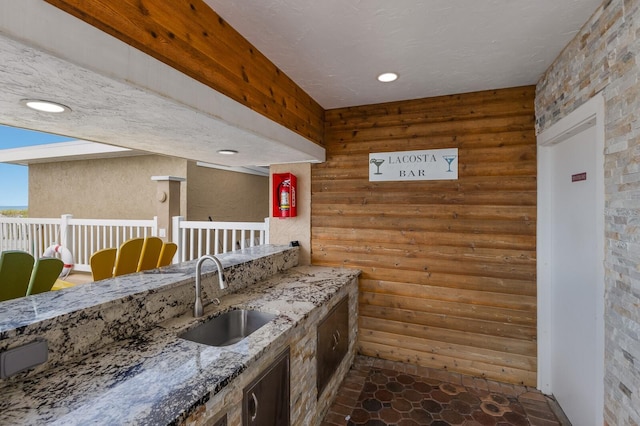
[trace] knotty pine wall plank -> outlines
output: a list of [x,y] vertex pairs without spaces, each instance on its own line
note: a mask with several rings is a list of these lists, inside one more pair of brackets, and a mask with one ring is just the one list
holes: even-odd
[[[537,185],[536,140],[534,130],[534,101],[535,87],[532,86],[325,111],[325,143],[327,162],[312,167],[312,260],[314,264],[356,267],[363,271],[360,283],[360,324],[359,351],[364,354],[533,386],[536,382],[536,219]],[[392,182],[369,182],[368,153],[445,148],[459,148],[459,180],[448,181]]]
[[[519,131],[495,133],[490,132],[486,133],[479,132],[472,134],[438,135],[430,135],[430,142],[435,148],[450,146],[453,142],[461,149],[466,148],[467,146],[479,149],[515,145],[527,145],[530,138],[530,130],[525,131]],[[380,152],[392,150],[411,150],[415,142],[416,137],[408,137],[391,139],[385,138],[378,140],[373,140],[361,141],[357,144],[350,144],[345,141],[341,144],[334,141],[333,155],[341,155],[356,154],[366,152]]]

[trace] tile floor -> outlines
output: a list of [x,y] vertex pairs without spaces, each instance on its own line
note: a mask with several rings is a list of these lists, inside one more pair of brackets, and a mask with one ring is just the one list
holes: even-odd
[[388,425],[407,426],[437,425],[494,426],[522,425],[547,426],[570,425],[556,403],[536,390],[528,387],[505,384],[443,371],[366,357],[358,356],[323,422],[323,426],[353,426],[357,425],[380,426]]

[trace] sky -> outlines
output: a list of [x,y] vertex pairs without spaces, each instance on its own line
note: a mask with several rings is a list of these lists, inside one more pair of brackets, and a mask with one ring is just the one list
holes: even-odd
[[[0,163],[0,207],[13,206],[28,206],[28,167],[10,164]],[[43,133],[22,129],[0,125],[0,150],[5,149],[45,144],[73,140],[69,137]]]

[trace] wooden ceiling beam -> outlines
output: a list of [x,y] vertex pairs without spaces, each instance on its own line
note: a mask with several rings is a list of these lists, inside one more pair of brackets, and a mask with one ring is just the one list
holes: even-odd
[[48,3],[72,15],[168,65],[318,144],[323,146],[323,129],[324,109],[202,0],[167,0],[163,1],[131,0],[91,0],[44,0]]

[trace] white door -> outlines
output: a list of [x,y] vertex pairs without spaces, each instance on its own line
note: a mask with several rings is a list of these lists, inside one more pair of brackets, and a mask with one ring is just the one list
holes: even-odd
[[580,426],[595,425],[597,416],[598,390],[604,384],[597,382],[598,363],[602,363],[597,343],[598,303],[602,304],[598,291],[598,262],[602,261],[602,254],[598,252],[598,240],[604,237],[598,233],[598,216],[596,167],[603,167],[597,164],[596,126],[592,126],[551,147],[551,314],[551,380],[553,394],[572,423]]

